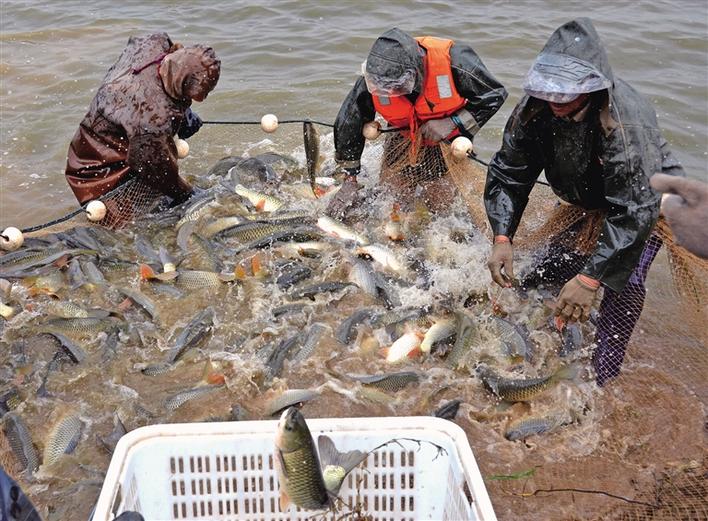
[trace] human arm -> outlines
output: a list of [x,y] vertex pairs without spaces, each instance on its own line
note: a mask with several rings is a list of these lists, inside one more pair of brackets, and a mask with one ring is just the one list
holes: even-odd
[[186,200],[192,193],[192,187],[179,176],[177,161],[177,149],[170,133],[144,133],[130,137],[128,149],[127,162],[133,172],[137,174],[141,181],[178,201]]
[[178,137],[182,139],[187,139],[197,133],[200,129],[203,123],[199,116],[189,108],[187,108],[184,114],[184,116],[177,132]]
[[363,127],[366,122],[373,121],[375,117],[375,110],[372,97],[368,91],[363,75],[357,80],[342,104],[334,124],[335,159],[339,167],[345,170],[350,175],[358,175],[360,168],[360,160],[365,144],[365,139],[362,133]]
[[471,46],[457,43],[450,50],[453,79],[459,94],[467,100],[466,105],[458,115],[470,137],[474,136],[481,127],[500,109],[507,97],[507,92],[503,85],[497,81],[474,51]]

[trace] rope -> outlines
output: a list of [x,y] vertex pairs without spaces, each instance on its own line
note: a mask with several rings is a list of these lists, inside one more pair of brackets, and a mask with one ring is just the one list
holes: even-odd
[[[227,121],[202,121],[203,124],[222,125],[261,125],[261,121],[237,120],[229,120]],[[278,124],[301,123],[312,123],[332,128],[334,127],[334,124],[327,123],[309,119],[289,119],[285,120],[278,120]]]
[[[22,234],[40,230],[66,221],[85,211],[84,205],[64,216],[48,222],[30,227],[21,229]],[[206,125],[260,125],[261,121],[241,120],[216,120],[214,121],[203,121],[202,123]],[[279,120],[277,124],[306,123],[312,123],[328,127],[333,128],[334,124],[313,120],[308,118],[304,119],[293,119]],[[477,157],[475,153],[469,153],[468,157],[484,166],[488,167],[490,165]],[[381,133],[398,132],[406,128],[391,127],[380,129]],[[122,185],[101,196],[104,197],[110,195],[122,186]],[[547,183],[539,180],[535,183],[547,186],[551,186]],[[3,239],[10,240],[4,235],[0,234]]]

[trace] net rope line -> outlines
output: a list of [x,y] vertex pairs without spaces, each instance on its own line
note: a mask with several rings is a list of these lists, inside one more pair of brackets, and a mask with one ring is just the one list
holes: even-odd
[[[65,215],[44,223],[20,229],[23,234],[35,232],[67,221],[85,211],[86,203],[77,209],[72,211]],[[218,121],[202,121],[206,125],[260,125],[261,121],[241,120],[222,120]],[[312,123],[328,127],[333,128],[334,124],[318,121],[307,118],[305,119],[287,119],[279,121],[279,124],[304,123]],[[95,199],[101,200],[117,194],[126,188],[123,183],[112,190]],[[478,158],[474,152],[469,152],[468,157],[484,166],[489,167],[488,163]],[[400,132],[406,128],[391,127],[379,129],[383,133],[387,133]],[[542,181],[536,181],[536,183],[548,186],[548,184]],[[3,239],[8,240],[5,235],[0,234]]]

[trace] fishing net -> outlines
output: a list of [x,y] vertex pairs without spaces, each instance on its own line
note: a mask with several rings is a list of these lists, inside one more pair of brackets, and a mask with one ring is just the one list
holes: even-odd
[[[601,289],[592,319],[595,327],[589,377],[597,383],[592,429],[577,428],[591,439],[567,433],[564,445],[594,443],[591,453],[568,456],[550,454],[541,449],[547,441],[539,436],[523,442],[529,448],[522,461],[504,461],[499,458],[481,458],[483,475],[503,475],[510,478],[486,483],[500,519],[526,517],[532,511],[536,519],[689,520],[708,519],[708,464],[705,452],[708,360],[708,261],[700,259],[677,244],[666,221],[660,217],[624,290]],[[558,201],[549,186],[535,185],[514,242],[517,259],[525,258],[530,266],[520,277],[522,288],[543,287],[556,295],[563,285],[580,271],[597,244],[604,212],[590,211]],[[482,198],[487,170],[469,160],[454,159],[448,145],[411,147],[410,141],[397,134],[386,135],[380,180],[398,190],[404,202],[416,194],[432,209],[445,208],[450,193],[458,192],[465,202],[473,222],[487,235],[491,235]],[[484,447],[489,439],[476,440]]]
[[144,183],[138,177],[133,177],[99,199],[106,205],[107,211],[106,216],[98,224],[113,229],[121,229],[151,211],[157,204],[162,194],[154,188]]

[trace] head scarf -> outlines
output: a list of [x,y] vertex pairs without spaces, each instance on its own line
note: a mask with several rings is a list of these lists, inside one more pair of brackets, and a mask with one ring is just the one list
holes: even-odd
[[202,86],[204,96],[215,87],[220,75],[220,61],[216,56],[212,48],[200,45],[194,45],[187,47],[181,48],[167,55],[161,62],[159,71],[165,90],[170,97],[180,100],[188,98],[187,89],[192,82]]

